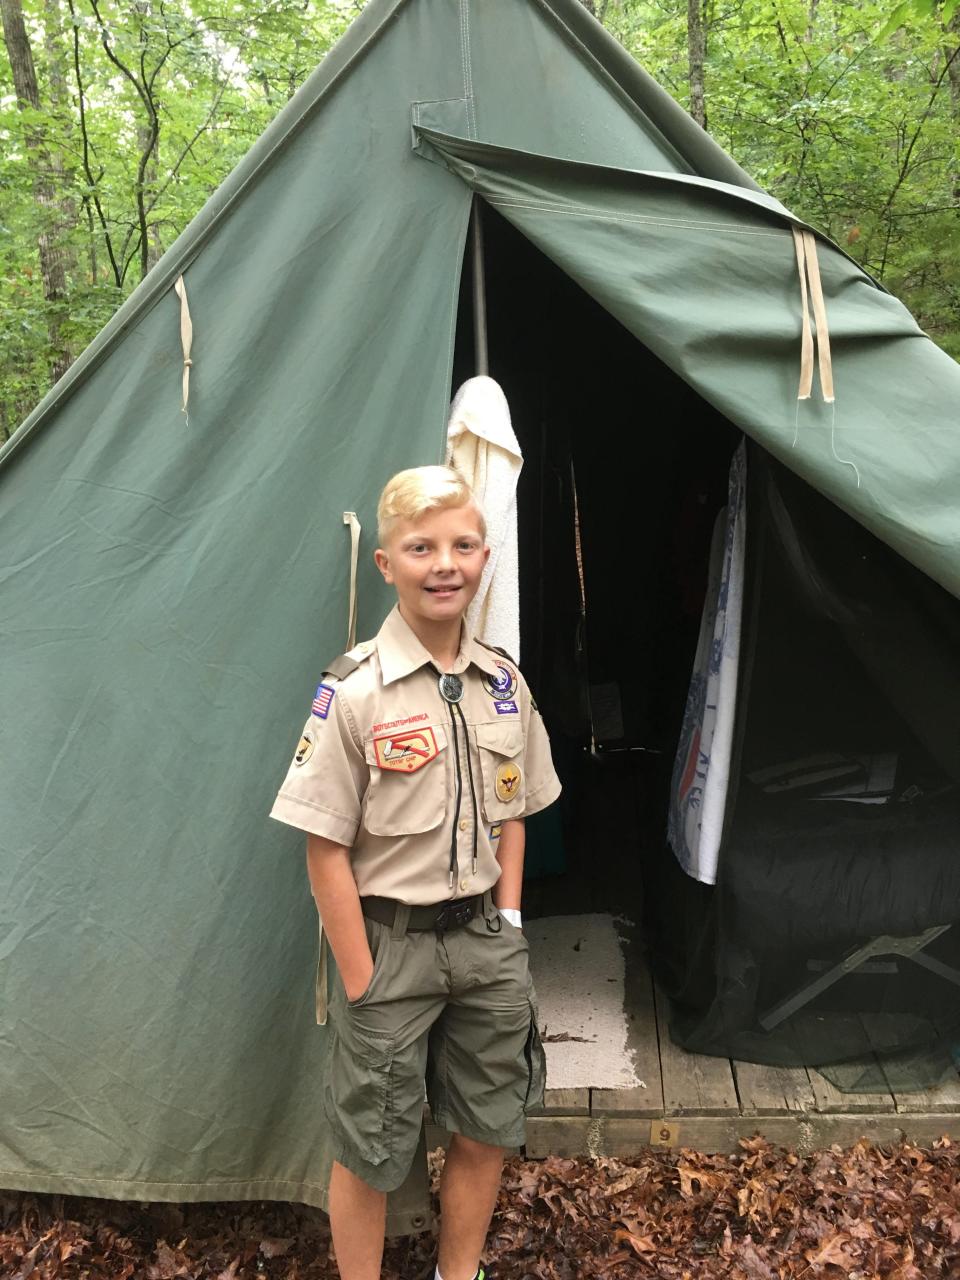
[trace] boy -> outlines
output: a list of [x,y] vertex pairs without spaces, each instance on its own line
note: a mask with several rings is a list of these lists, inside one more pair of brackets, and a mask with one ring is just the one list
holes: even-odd
[[332,1042],[323,1105],[337,1144],[329,1190],[331,1228],[342,1280],[377,1280],[382,1258],[386,1193],[403,1183],[421,1128],[424,1080],[435,1121],[452,1133],[440,1187],[441,1221],[438,1280],[483,1280],[480,1257],[499,1187],[504,1149],[523,1144],[525,1113],[543,1098],[544,1062],[520,916],[525,817],[553,802],[560,791],[542,721],[514,662],[468,636],[462,623],[489,556],[483,514],[460,474],[443,466],[403,471],[389,481],[379,500],[377,566],[399,599],[376,638],[334,662],[325,674],[272,816],[306,831],[309,881],[339,974],[331,999]]

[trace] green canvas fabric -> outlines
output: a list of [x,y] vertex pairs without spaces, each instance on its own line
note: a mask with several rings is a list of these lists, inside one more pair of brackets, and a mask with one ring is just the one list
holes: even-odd
[[[856,460],[862,484],[831,454],[826,406],[802,405],[795,447],[800,299],[788,220],[572,0],[376,0],[83,356],[0,453],[0,991],[0,1186],[149,1200],[277,1198],[322,1205],[329,1152],[319,1101],[328,1038],[313,1020],[317,928],[298,834],[266,818],[324,663],[345,647],[349,568],[345,510],[362,521],[359,633],[374,633],[390,601],[371,564],[377,492],[394,470],[442,458],[462,254],[476,190],[726,415],[957,594],[959,452],[954,431],[960,374],[902,310],[838,251],[820,245],[838,386],[837,451]],[[172,286],[182,272],[195,328],[189,416],[180,413],[180,308]],[[423,1161],[390,1208],[394,1231],[424,1220]]]
[[960,523],[949,495],[960,491],[960,451],[955,430],[960,402],[960,366],[923,334],[907,310],[835,246],[821,238],[818,253],[826,303],[836,394],[834,405],[825,402],[816,381],[812,398],[799,403],[801,295],[791,227],[804,225],[771,197],[719,182],[683,175],[605,167],[493,146],[419,128],[420,154],[438,160],[475,190],[708,401],[772,453],[950,591],[960,596]]

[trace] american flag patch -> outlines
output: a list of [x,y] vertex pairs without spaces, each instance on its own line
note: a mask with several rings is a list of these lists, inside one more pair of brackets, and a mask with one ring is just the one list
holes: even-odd
[[329,711],[335,694],[335,688],[321,683],[317,688],[315,697],[312,704],[312,711],[315,716],[325,720],[328,716]]

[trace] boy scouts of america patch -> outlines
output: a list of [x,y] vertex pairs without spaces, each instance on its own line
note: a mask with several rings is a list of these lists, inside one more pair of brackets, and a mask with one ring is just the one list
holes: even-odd
[[499,766],[496,772],[495,781],[496,794],[502,802],[508,802],[516,798],[519,793],[522,775],[518,766],[509,762]]
[[504,701],[513,699],[516,693],[518,685],[517,673],[502,663],[497,663],[499,676],[494,676],[487,674],[483,677],[483,683],[490,695],[497,701]]
[[427,728],[374,738],[373,742],[377,764],[382,769],[408,773],[416,771],[440,754],[433,728]]
[[325,720],[328,716],[331,704],[335,695],[335,688],[322,683],[317,688],[315,697],[312,706],[312,713],[316,716]]
[[299,742],[294,759],[296,766],[303,766],[313,753],[314,747],[314,743],[312,738],[309,733],[304,733]]

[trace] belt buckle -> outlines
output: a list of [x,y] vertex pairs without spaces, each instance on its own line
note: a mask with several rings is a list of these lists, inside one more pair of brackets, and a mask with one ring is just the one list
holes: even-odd
[[463,927],[470,923],[474,916],[474,904],[470,902],[454,903],[445,904],[438,913],[434,921],[434,929],[438,934],[442,934],[450,930]]
[[464,927],[473,919],[473,902],[466,902],[454,906],[452,913],[452,923],[453,927]]

